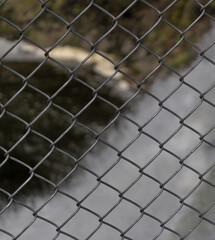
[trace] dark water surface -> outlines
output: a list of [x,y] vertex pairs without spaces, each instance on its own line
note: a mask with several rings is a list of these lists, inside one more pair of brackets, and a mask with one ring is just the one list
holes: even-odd
[[[99,97],[94,101],[93,90],[82,83],[88,81],[91,86],[96,87],[102,82],[93,72],[83,73],[77,76],[60,92],[52,100],[52,106],[49,99],[70,77],[68,73],[64,73],[56,67],[46,64],[28,80],[28,86],[7,105],[6,111],[0,120],[0,154],[2,166],[0,170],[0,187],[12,195],[24,182],[24,185],[13,198],[27,205],[29,209],[14,202],[0,217],[0,228],[9,231],[16,237],[26,227],[26,231],[19,239],[25,240],[50,239],[67,240],[71,238],[63,234],[57,235],[56,227],[40,218],[44,218],[62,227],[62,230],[80,239],[86,239],[94,229],[99,228],[91,239],[96,240],[121,239],[119,232],[113,228],[103,224],[100,228],[97,216],[83,209],[78,209],[76,200],[83,201],[83,206],[102,216],[114,206],[119,200],[119,193],[105,184],[98,184],[97,177],[106,173],[101,180],[123,192],[132,182],[137,181],[123,196],[145,207],[154,197],[160,196],[146,208],[147,212],[163,221],[167,221],[166,226],[178,232],[183,236],[188,234],[189,230],[195,227],[199,220],[198,213],[185,205],[188,204],[203,212],[215,202],[215,172],[213,168],[205,175],[205,179],[213,184],[211,185],[204,182],[189,196],[190,191],[200,183],[199,175],[193,170],[203,173],[213,166],[215,157],[215,148],[204,142],[193,154],[186,158],[187,167],[181,168],[178,158],[165,151],[160,152],[159,143],[143,134],[138,137],[138,126],[124,118],[118,118],[115,123],[100,136],[108,145],[101,141],[96,144],[96,135],[117,116],[116,108],[122,105],[125,100],[117,94],[113,94],[113,89],[108,84],[99,91]],[[161,142],[165,141],[180,125],[179,119],[168,111],[160,108],[156,99],[147,94],[141,94],[122,112],[141,126],[156,113],[161,110],[151,122],[144,127],[144,131],[153,136]],[[158,240],[176,240],[180,237],[162,228],[159,222],[145,214],[125,235],[135,240],[155,239],[158,234]],[[200,101],[199,93],[185,85],[183,85],[165,102],[165,106],[184,118]],[[141,215],[138,207],[122,198],[120,204],[105,218],[106,222],[110,223],[124,231],[136,221]],[[164,147],[181,158],[185,158],[200,142],[199,135],[184,126]],[[204,59],[184,80],[204,93],[214,83],[214,65]],[[198,109],[186,120],[186,124],[204,134],[214,125],[215,113],[214,107],[210,104],[203,102]],[[23,87],[22,79],[13,75],[6,69],[2,69],[0,77],[0,103],[5,104],[18,91]],[[149,91],[162,100],[174,89],[181,84],[177,75],[172,75],[167,78],[155,80]],[[192,240],[213,240],[215,235],[215,226],[203,220],[199,226],[185,239]],[[39,64],[33,63],[6,63],[26,77]],[[81,159],[81,165],[58,188],[73,198],[55,191],[51,183],[59,184],[64,177],[73,170],[77,159]],[[186,204],[182,206],[177,197],[161,189],[158,182],[165,182],[178,171],[177,175],[164,186],[182,198],[186,198]],[[134,165],[145,166],[157,155],[144,171],[158,180],[156,181],[144,175],[136,180],[140,176],[139,169]],[[215,91],[213,87],[204,97],[215,105]],[[6,193],[1,191],[1,205],[2,210],[9,202]],[[136,137],[135,142],[123,152],[123,158],[119,159],[117,149],[121,151]],[[213,208],[204,216],[214,222],[215,208]],[[213,144],[215,143],[214,130],[204,138]],[[31,168],[35,169],[36,175],[25,184],[29,177]],[[215,35],[213,30],[203,42],[208,43]],[[5,162],[7,158],[4,153],[4,148],[8,150],[12,158]],[[0,232],[0,239],[6,240],[12,238]],[[81,114],[80,111],[92,100],[92,104]],[[215,51],[210,48],[210,58],[215,59]],[[36,220],[32,213],[36,209],[39,216]],[[168,220],[175,211],[179,211],[169,222]],[[105,171],[114,165],[110,172]],[[182,74],[190,69],[181,70]],[[20,141],[23,134],[27,137]],[[41,112],[45,113],[37,119]],[[56,148],[52,148],[54,140]],[[32,131],[28,129],[30,123]],[[92,190],[92,194],[85,198]],[[110,100],[114,105],[108,104]],[[30,221],[32,225],[28,228]],[[74,217],[70,219],[73,213]]]
[[[74,168],[74,163],[75,159],[79,159],[83,153],[93,145],[95,141],[95,135],[105,127],[116,115],[116,109],[104,101],[99,99],[94,100],[93,90],[83,84],[85,80],[75,78],[52,99],[52,103],[50,106],[50,97],[58,91],[70,78],[68,74],[58,67],[48,64],[44,64],[25,84],[21,78],[2,68],[0,74],[0,86],[1,90],[0,95],[0,100],[3,105],[7,103],[6,112],[0,121],[0,140],[2,148],[0,154],[2,164],[5,160],[4,149],[9,150],[11,156],[15,159],[4,164],[0,169],[0,177],[1,175],[0,187],[12,194],[23,183],[29,178],[29,168],[16,161],[20,161],[32,168],[38,165],[43,158],[48,154],[45,160],[37,168],[35,172],[53,182],[56,183]],[[7,63],[6,65],[26,77],[38,66],[38,63]],[[23,195],[30,195],[30,191],[41,192],[46,185],[44,181],[34,179],[22,189]],[[111,95],[111,91],[110,87],[103,87],[98,93],[101,99],[111,99],[112,104],[119,106],[124,102],[119,97]],[[56,148],[53,150],[52,141],[56,141],[57,138]],[[82,113],[78,113],[85,107],[87,109]],[[20,140],[23,136],[27,136],[21,142]],[[29,123],[31,127],[31,131],[28,130]],[[96,80],[93,85],[96,87]],[[68,154],[63,153],[64,149]],[[88,71],[88,77],[91,77]],[[12,147],[18,143],[16,147]],[[78,114],[75,118],[72,117]]]

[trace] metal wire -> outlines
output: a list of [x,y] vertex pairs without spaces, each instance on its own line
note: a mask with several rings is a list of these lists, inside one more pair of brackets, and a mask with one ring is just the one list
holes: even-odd
[[[214,206],[215,202],[209,204],[206,209],[197,208],[189,203],[189,197],[204,184],[214,189],[215,185],[205,176],[213,171],[215,165],[214,161],[203,173],[188,164],[186,160],[204,144],[215,148],[213,141],[207,140],[207,136],[215,129],[215,124],[209,128],[205,132],[201,132],[187,122],[191,115],[207,102],[214,109],[215,103],[207,99],[206,94],[215,87],[215,82],[204,91],[200,91],[197,86],[191,84],[186,81],[187,77],[197,68],[202,61],[206,61],[215,66],[214,60],[206,55],[215,43],[214,39],[210,45],[201,48],[186,36],[195,24],[201,21],[204,16],[214,22],[214,17],[206,10],[213,1],[209,1],[204,4],[197,0],[193,1],[198,5],[200,14],[182,31],[167,19],[165,15],[178,0],[172,1],[161,11],[155,6],[153,1],[137,0],[132,1],[116,16],[94,0],[90,1],[73,20],[69,21],[52,10],[48,6],[49,1],[40,0],[41,10],[22,28],[5,17],[0,15],[0,20],[14,29],[19,33],[19,37],[0,58],[1,63],[0,67],[22,81],[21,86],[5,103],[0,103],[1,110],[0,119],[4,120],[6,116],[19,123],[24,130],[7,148],[2,142],[0,148],[2,155],[0,168],[4,169],[7,164],[13,163],[27,172],[15,189],[10,191],[1,187],[0,192],[7,200],[0,212],[0,216],[4,221],[4,213],[15,204],[31,212],[32,218],[18,234],[14,235],[12,231],[6,230],[0,225],[0,232],[8,239],[19,239],[34,226],[35,221],[40,220],[52,227],[54,236],[49,239],[59,239],[63,236],[67,239],[94,239],[96,233],[104,226],[116,232],[118,239],[132,239],[129,234],[132,229],[144,216],[158,224],[158,229],[149,230],[157,233],[150,239],[161,239],[163,232],[169,232],[176,239],[190,239],[189,237],[202,223],[214,226],[215,222],[208,217]],[[44,13],[49,13],[64,25],[65,32],[48,50],[38,43],[27,36],[26,32]],[[43,52],[43,58],[37,67],[26,76],[11,67],[5,60],[24,40]],[[154,11],[157,16],[157,20],[149,30],[140,36],[138,36],[120,23],[120,18],[137,3],[141,3],[148,8]],[[52,56],[53,50],[71,33],[89,46],[90,50],[89,54],[73,68]],[[91,42],[87,37],[79,33],[73,27],[79,19],[88,13],[95,7],[101,14],[105,14],[113,23],[95,42]],[[121,30],[135,41],[135,46],[118,63],[107,54],[98,50],[99,44],[113,32],[116,28]],[[67,73],[68,77],[64,84],[60,86],[50,95],[31,83],[31,79],[47,62],[51,62]],[[160,22],[175,30],[178,35],[179,39],[167,52],[161,55],[144,44],[144,40],[156,27]],[[96,86],[80,78],[76,72],[82,72],[88,60],[92,59],[94,55],[98,55],[112,65],[113,73],[108,77],[101,77],[102,81]],[[10,111],[10,107],[25,89],[29,89],[35,94],[37,101],[42,100],[45,104],[39,113],[35,115],[33,119],[28,120]],[[135,52],[141,50],[145,51],[156,58],[157,64],[148,74],[139,81],[122,67]],[[91,93],[91,98],[74,113],[70,111],[63,105],[54,101],[55,97],[68,88],[69,84],[74,82]],[[113,83],[113,78],[120,73],[124,78],[128,78],[135,90],[120,106],[100,94],[101,90]],[[157,109],[144,123],[139,123],[124,111],[140,94],[150,97],[157,103]],[[153,94],[145,83],[150,81],[151,76],[156,74],[161,68],[165,68],[176,76],[177,85],[162,98]],[[165,61],[168,57],[182,42],[188,44],[190,48],[195,50],[198,56],[197,60],[184,72],[178,71]],[[97,130],[80,120],[83,113],[87,111],[94,102],[98,100],[114,112],[113,117]],[[43,176],[38,170],[43,168],[49,156],[55,152],[70,160],[70,169],[56,182]],[[42,152],[37,152],[39,158],[35,164],[30,164],[17,156],[13,154],[22,142],[27,139],[31,133],[49,146]],[[159,150],[151,157],[141,165],[126,156],[126,151],[144,135],[159,146]],[[20,192],[24,191],[34,178],[49,186],[50,196],[39,206],[34,208],[28,205],[22,198],[18,198]],[[183,117],[166,105],[180,88],[185,87],[198,95],[198,100],[193,108]],[[115,160],[101,174],[85,165],[83,160],[91,153],[95,147],[101,145],[114,152]],[[68,214],[67,218],[57,223],[43,215],[42,210],[59,195],[69,199],[71,203],[76,205],[75,211]],[[162,141],[145,129],[164,111],[168,112],[171,116],[176,118],[179,124],[178,128]],[[84,203],[100,188],[107,188],[117,194],[117,202],[102,215],[87,207]],[[120,118],[136,128],[133,137],[120,149],[103,137]],[[52,108],[66,116],[65,125],[55,137],[50,137],[38,127],[34,129],[34,125]],[[155,175],[147,174],[147,170],[163,152],[177,159],[178,168],[162,182]],[[142,179],[147,179],[158,185],[159,190],[146,204],[142,205],[127,197],[126,193]],[[183,157],[168,148],[168,143],[183,129],[187,129],[198,136],[198,142]],[[123,190],[105,180],[106,175],[113,171],[122,161],[132,168],[136,168],[136,177]],[[64,227],[72,221],[82,211],[86,212],[97,219],[97,225],[87,233],[87,237],[81,238],[70,232],[66,231]],[[68,180],[77,175],[81,171],[90,175],[96,179],[94,186],[90,186],[87,193],[83,193],[82,197],[77,198],[62,187]],[[124,230],[113,224],[108,219],[109,215],[119,207],[122,202],[126,202],[136,208],[139,214]],[[165,193],[171,195],[179,205],[166,220],[162,220],[155,214],[150,212],[150,206]],[[178,194],[177,189],[173,190],[167,186],[186,168],[198,177],[198,183],[190,188],[185,197]],[[70,144],[65,148],[63,139],[76,127],[80,127],[90,139],[80,155],[71,153],[71,148]],[[185,207],[198,215],[198,221],[184,233],[169,225],[174,218]],[[52,131],[52,119],[48,118],[47,131]],[[0,3],[1,8],[6,7],[9,1],[5,0]],[[50,166],[49,171],[56,171]],[[0,181],[4,182],[4,174]],[[86,96],[80,94],[80,99]],[[58,171],[63,168],[60,164]],[[129,218],[129,215],[125,213],[125,217]],[[70,142],[70,137],[65,140]],[[77,146],[82,145],[78,141]],[[143,235],[141,239],[146,239]]]

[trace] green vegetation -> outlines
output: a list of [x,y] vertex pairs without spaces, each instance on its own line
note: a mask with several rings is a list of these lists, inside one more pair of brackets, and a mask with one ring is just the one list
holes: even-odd
[[[196,43],[201,35],[210,28],[210,18],[204,14],[190,29],[191,24],[202,14],[201,6],[192,0],[179,0],[165,11],[172,1],[170,0],[163,0],[161,1],[153,0],[149,2],[158,9],[162,14],[162,20],[146,37],[142,39],[141,43],[161,57],[165,55],[164,62],[174,68],[177,68],[185,65],[192,59],[196,52],[184,39],[173,51],[166,56],[165,54],[178,43],[182,36],[192,42]],[[45,47],[53,45],[67,31],[67,23],[71,22],[79,14],[87,7],[90,1],[66,0],[61,0],[49,1],[46,5],[47,10],[43,13],[30,25],[26,28],[27,24],[36,16],[40,13],[42,9],[40,1],[19,0],[15,1],[7,1],[1,8],[1,16],[5,17],[22,29],[24,29],[24,35],[35,41]],[[109,30],[114,26],[113,18],[97,8],[93,4],[80,18],[71,25],[71,29],[86,38],[92,43],[96,42]],[[119,24],[127,29],[138,37],[142,36],[154,26],[159,20],[159,13],[152,8],[141,1],[137,1],[133,6],[120,17],[117,20]],[[117,26],[107,37],[103,39],[96,45],[97,49],[103,51],[114,54],[120,62],[136,45],[136,39],[130,34],[126,32]],[[131,70],[133,75],[141,80],[146,74],[158,64],[158,60],[150,53],[142,49],[132,54],[123,65]],[[94,2],[112,14],[115,18],[128,6],[134,1],[130,0],[94,0]],[[17,39],[19,36],[19,31],[1,19],[0,24],[0,29],[1,35],[10,39]],[[89,50],[91,45],[76,35],[72,33],[64,39],[61,44],[67,44],[82,47]],[[206,7],[205,11],[209,14],[214,17],[215,2],[213,2]],[[52,11],[67,21],[66,23],[50,12]],[[206,5],[207,1],[202,0],[201,3]],[[175,27],[171,26],[172,23]]]

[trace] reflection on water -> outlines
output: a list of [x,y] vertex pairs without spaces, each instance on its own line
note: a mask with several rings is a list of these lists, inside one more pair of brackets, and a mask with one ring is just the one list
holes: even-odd
[[[109,128],[90,154],[82,155],[95,141],[95,135],[94,131],[98,132],[116,116],[115,109],[101,99],[97,99],[84,113],[77,117],[74,127],[64,135],[56,144],[56,148],[52,152],[51,143],[43,136],[47,136],[52,141],[59,138],[64,131],[73,123],[72,116],[56,106],[61,106],[75,116],[93,97],[92,91],[78,81],[71,81],[66,88],[53,99],[54,104],[37,121],[32,123],[32,131],[16,148],[11,150],[11,155],[33,167],[49,152],[50,153],[35,172],[56,184],[74,168],[74,161],[83,157],[81,163],[85,168],[80,168],[59,187],[60,192],[54,192],[52,185],[40,178],[33,178],[21,192],[27,200],[22,197],[22,202],[26,204],[34,210],[13,203],[17,207],[17,212],[7,210],[0,217],[2,228],[9,231],[15,235],[19,234],[31,221],[33,225],[21,236],[21,240],[52,239],[56,236],[56,226],[46,222],[43,218],[56,224],[64,231],[79,239],[86,239],[94,230],[98,229],[92,237],[92,240],[121,239],[120,232],[109,225],[99,223],[99,216],[105,216],[104,221],[113,225],[123,231],[129,230],[125,235],[133,240],[152,239],[159,235],[158,240],[177,240],[188,234],[190,229],[195,229],[186,239],[191,240],[213,239],[215,230],[214,223],[214,206],[205,216],[211,223],[203,219],[198,227],[199,219],[199,213],[205,211],[213,204],[215,197],[215,172],[213,168],[204,176],[205,181],[189,195],[194,188],[200,183],[199,174],[203,174],[214,164],[215,152],[213,145],[215,141],[214,130],[205,136],[205,140],[193,154],[188,154],[200,144],[199,134],[190,128],[195,129],[203,135],[214,125],[215,111],[214,87],[203,97],[213,104],[203,102],[196,111],[185,120],[186,125],[163,146],[169,151],[160,151],[159,143],[164,141],[181,126],[180,119],[169,111],[160,107],[157,100],[148,94],[143,94],[136,98],[129,104],[125,114],[141,126],[145,124],[157,111],[157,115],[149,124],[144,127],[145,134],[139,135],[138,126],[124,118],[117,118],[116,125]],[[27,87],[6,109],[29,123],[50,104],[46,97]],[[168,99],[164,102],[164,106],[184,118],[201,100],[198,92],[184,84]],[[45,73],[39,72],[28,82],[50,96],[69,78],[50,66],[46,66]],[[26,131],[26,124],[6,113],[1,120],[1,143],[4,148],[10,149]],[[214,65],[204,59],[184,80],[204,92],[214,83]],[[22,168],[18,169],[19,163],[14,161],[3,165],[1,172],[2,179],[1,187],[12,193],[29,175],[29,169]],[[150,87],[150,92],[163,99],[180,84],[178,76],[172,75],[165,79],[159,79]],[[6,102],[19,88],[18,84],[22,85],[20,81],[15,81],[5,72],[1,76],[8,81],[4,86],[4,95],[1,95],[1,102]],[[111,90],[107,87],[99,94],[106,99],[110,99],[117,106],[123,103],[118,98],[111,95]],[[164,228],[149,215],[154,216],[164,222],[166,227],[179,232],[180,237]],[[132,204],[132,201],[143,207],[148,214],[142,216],[137,205]],[[157,180],[141,174],[137,165],[142,167],[147,166],[144,172]],[[47,68],[52,84],[45,84]],[[61,233],[56,239],[64,240],[72,239]],[[159,182],[166,182],[165,187],[168,191],[161,190]],[[38,211],[38,217],[34,223],[33,210]],[[2,192],[2,200],[5,204],[9,201]],[[186,160],[182,169],[179,158]],[[41,197],[39,193],[44,187],[46,191]],[[115,209],[106,216],[105,215],[114,205]],[[97,176],[102,176],[102,182],[97,182]],[[119,191],[123,192],[124,199],[119,197]],[[121,159],[116,149],[123,152]],[[214,52],[210,48],[211,58],[215,56]],[[179,202],[181,197],[185,199],[183,205]],[[83,209],[76,206],[79,200]],[[67,150],[67,155],[57,149]],[[2,233],[2,239],[8,239],[6,235]],[[88,128],[83,127],[78,122],[84,123]],[[159,140],[154,142],[150,135]],[[127,228],[136,223],[130,230]],[[172,213],[178,213],[171,218]],[[15,136],[13,129],[17,129]],[[1,156],[4,161],[3,152]],[[43,205],[49,200],[48,204]]]
[[[0,169],[0,177],[1,175],[0,187],[12,194],[15,190],[29,178],[29,167],[33,168],[38,165],[35,173],[40,175],[57,184],[68,173],[74,168],[74,163],[95,141],[95,135],[116,116],[116,109],[101,99],[111,99],[111,102],[117,106],[122,105],[122,99],[116,96],[111,95],[111,89],[107,86],[101,89],[98,93],[101,98],[94,99],[93,89],[84,84],[85,82],[80,75],[73,78],[65,71],[49,64],[44,64],[25,84],[22,79],[4,68],[1,68],[0,76],[1,80],[0,85],[1,90],[0,95],[0,101],[3,105],[7,103],[6,112],[0,120],[0,139],[1,145],[0,158],[2,164],[7,159],[4,149],[9,150],[10,154],[13,158],[6,162]],[[6,63],[9,67],[26,77],[30,73],[38,66],[38,63]],[[29,195],[29,190],[42,191],[45,186],[45,182],[38,179],[33,179],[22,191],[22,195]],[[56,96],[52,98],[52,106],[49,99],[58,89],[67,84]],[[88,71],[88,78],[96,77],[96,75]],[[56,148],[51,147],[54,140]],[[19,161],[29,166],[20,165]],[[82,114],[81,111],[84,107],[86,109]],[[25,136],[24,140],[20,141],[21,137]],[[99,78],[100,83],[105,79]],[[13,147],[18,142],[20,143],[14,148]],[[29,132],[29,124],[32,128]],[[94,85],[98,84],[95,79]],[[16,97],[10,101],[14,95]],[[43,158],[45,161],[40,162]],[[67,151],[66,155],[63,151]]]

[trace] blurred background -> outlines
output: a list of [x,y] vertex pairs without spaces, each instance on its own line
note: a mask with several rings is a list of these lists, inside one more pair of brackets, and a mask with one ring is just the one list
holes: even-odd
[[[213,45],[215,34],[214,21],[215,1],[178,0],[146,1],[114,0],[76,1],[59,0],[47,2],[22,0],[12,1],[2,1],[0,9],[0,108],[0,238],[4,240],[11,239],[15,236],[22,240],[51,239],[87,239],[94,232],[90,239],[121,239],[120,234],[134,225],[126,234],[127,239],[141,240],[145,239],[174,240],[178,239],[199,240],[213,240],[215,231],[214,224],[214,186],[215,182],[214,161],[214,126],[215,110],[214,69],[215,51]],[[99,225],[98,216],[103,217],[113,206],[117,207],[103,219],[121,231],[104,223],[95,231]],[[138,207],[132,201],[147,209],[149,215],[142,216]],[[145,171],[151,178],[145,175],[140,176],[139,168],[145,167]],[[56,226],[61,226],[62,233],[56,233]],[[124,197],[131,201],[119,197],[119,191],[124,193]],[[160,143],[164,143],[165,149],[161,151]],[[180,76],[184,76],[185,83],[181,83]],[[198,178],[203,173],[205,182]],[[81,202],[82,209],[76,206],[77,202]],[[168,191],[160,188],[162,182]],[[166,223],[164,228],[157,219]],[[143,126],[143,133],[139,131],[139,126]],[[204,142],[198,137],[204,134]],[[181,118],[185,119],[185,125],[180,122]],[[184,164],[180,164],[180,159],[185,160]],[[198,216],[202,213],[205,219]],[[144,90],[140,91],[140,83]],[[98,181],[99,175],[103,181]],[[95,214],[85,209],[91,209]],[[31,215],[36,211],[38,215]]]

